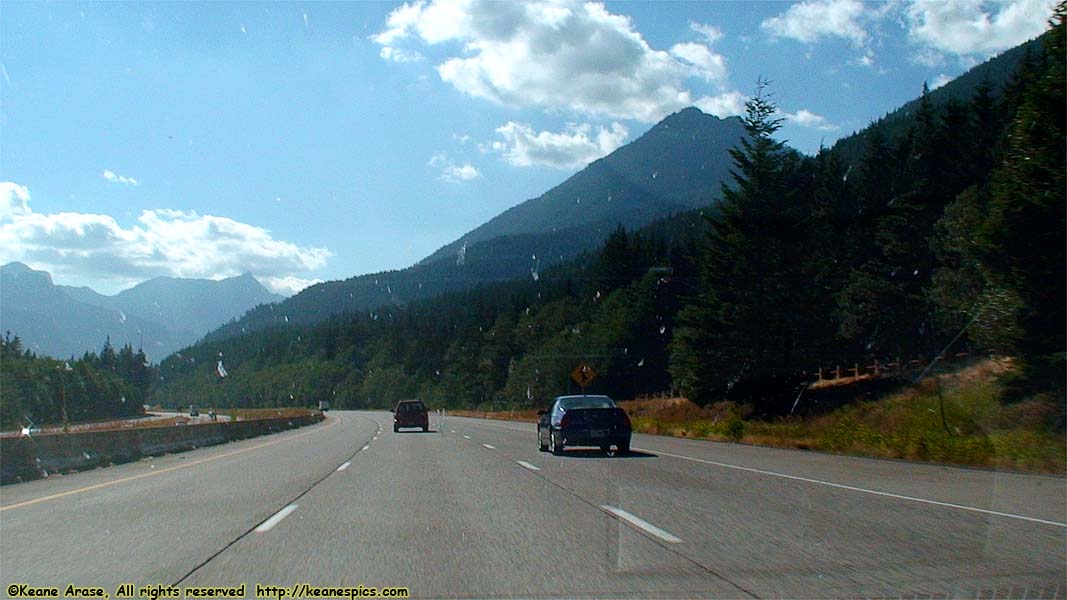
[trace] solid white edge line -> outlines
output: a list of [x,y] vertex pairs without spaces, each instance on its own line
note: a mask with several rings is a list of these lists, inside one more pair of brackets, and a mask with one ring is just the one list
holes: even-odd
[[487,444],[482,444],[485,448],[493,450],[495,447],[491,445]]
[[530,463],[520,460],[516,460],[517,464],[526,468],[533,471],[539,471],[540,468]]
[[728,464],[655,450],[639,448],[634,448],[635,450],[732,469],[777,477],[879,496],[933,505],[1020,520],[1067,528],[1067,523],[1058,522],[975,507],[903,495],[842,484],[759,469]]
[[351,461],[346,461],[337,468],[336,471],[340,472],[345,470],[351,465]]
[[669,543],[682,543],[681,539],[658,527],[622,509],[608,505],[601,505],[602,509],[629,523],[634,526]]
[[256,533],[263,533],[268,531],[271,529],[295,510],[299,506],[296,504],[291,504],[280,510],[267,520],[258,526],[255,530]]

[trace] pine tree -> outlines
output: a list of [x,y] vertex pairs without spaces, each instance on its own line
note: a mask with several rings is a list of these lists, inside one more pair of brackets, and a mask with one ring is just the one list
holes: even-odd
[[766,83],[760,81],[753,98],[746,104],[745,126],[747,135],[731,153],[735,168],[731,173],[733,187],[724,184],[718,214],[708,217],[710,227],[700,261],[700,291],[690,304],[680,312],[672,350],[671,372],[677,386],[698,402],[706,402],[725,392],[742,379],[771,381],[789,372],[802,359],[803,333],[808,329],[809,305],[805,291],[809,288],[801,265],[807,211],[790,185],[790,172],[783,142],[773,139],[782,122],[766,90]]
[[1011,291],[1019,298],[1021,306],[1017,316],[1018,332],[1013,345],[1022,363],[1025,389],[1055,389],[1062,398],[1065,382],[1065,315],[1067,279],[1065,273],[1066,256],[1065,183],[1065,89],[1067,85],[1065,74],[1065,22],[1067,3],[1062,2],[1056,7],[1051,24],[1052,30],[1045,38],[1045,62],[1034,82],[1023,92],[1023,99],[1009,133],[1007,149],[1003,164],[993,176],[989,218],[987,226],[988,242],[982,259],[997,286]]

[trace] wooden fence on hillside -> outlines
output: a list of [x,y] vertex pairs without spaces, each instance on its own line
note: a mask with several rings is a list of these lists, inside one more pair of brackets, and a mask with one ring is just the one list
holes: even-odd
[[[844,368],[840,365],[831,368],[821,367],[815,371],[815,378],[810,387],[814,388],[845,384],[866,379],[895,376],[905,373],[920,370],[930,365],[931,360],[922,358],[904,359],[898,357],[895,361],[882,363],[876,359],[872,365],[861,365],[857,362],[851,367]],[[952,355],[940,355],[935,360],[940,363],[949,363],[967,360],[970,355],[966,351]]]

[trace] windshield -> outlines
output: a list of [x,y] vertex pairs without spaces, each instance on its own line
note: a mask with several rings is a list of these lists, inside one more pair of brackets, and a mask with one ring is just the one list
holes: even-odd
[[559,406],[565,410],[584,409],[591,409],[612,408],[616,407],[615,403],[608,397],[603,397],[592,396],[585,397],[562,399]]
[[12,598],[840,598],[1067,598],[1067,0],[507,0],[0,2],[0,587]]

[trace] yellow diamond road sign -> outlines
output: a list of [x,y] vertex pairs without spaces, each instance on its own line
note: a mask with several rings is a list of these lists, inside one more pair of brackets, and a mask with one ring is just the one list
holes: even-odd
[[587,387],[597,376],[596,371],[584,362],[581,363],[572,371],[571,376],[574,381],[583,389]]

